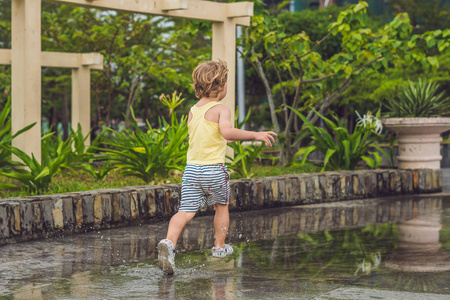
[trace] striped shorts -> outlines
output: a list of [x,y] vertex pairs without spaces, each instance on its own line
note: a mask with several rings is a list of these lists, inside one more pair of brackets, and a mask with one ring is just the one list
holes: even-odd
[[181,199],[179,211],[192,212],[196,212],[206,204],[209,205],[221,204],[225,205],[229,204],[230,187],[229,184],[229,176],[226,165],[222,164],[217,164],[213,165],[187,165],[182,178],[182,184]]

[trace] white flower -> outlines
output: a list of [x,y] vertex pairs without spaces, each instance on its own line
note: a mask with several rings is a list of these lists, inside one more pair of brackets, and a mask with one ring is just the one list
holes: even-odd
[[361,125],[365,128],[367,128],[367,126],[373,127],[376,133],[380,134],[383,128],[382,121],[375,116],[369,111],[361,117],[361,116],[357,110],[356,113],[358,117],[357,124]]

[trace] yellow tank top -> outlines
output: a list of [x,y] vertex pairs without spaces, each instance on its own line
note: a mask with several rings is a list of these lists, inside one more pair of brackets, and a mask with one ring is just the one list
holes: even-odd
[[191,108],[192,118],[188,125],[189,141],[189,146],[187,154],[187,164],[209,165],[214,164],[221,164],[225,163],[225,155],[227,142],[220,132],[218,123],[210,122],[204,118],[205,113],[211,108],[220,103],[214,101],[206,104],[201,107],[194,106]]

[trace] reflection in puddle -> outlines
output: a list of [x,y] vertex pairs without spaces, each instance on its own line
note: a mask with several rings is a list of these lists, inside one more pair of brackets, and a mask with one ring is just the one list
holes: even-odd
[[89,298],[100,299],[146,298],[155,299],[202,299],[299,298],[312,298],[340,287],[353,286],[389,289],[395,291],[410,291],[449,294],[450,262],[450,199],[431,197],[391,198],[320,204],[232,214],[228,241],[235,246],[235,253],[224,259],[211,259],[210,250],[213,240],[212,217],[199,217],[187,226],[179,241],[179,253],[176,257],[177,271],[175,276],[163,276],[156,266],[155,258],[156,242],[165,235],[166,223],[123,228],[42,241],[3,246],[0,255],[0,296],[8,296],[15,299],[45,299],[52,298],[85,299]]

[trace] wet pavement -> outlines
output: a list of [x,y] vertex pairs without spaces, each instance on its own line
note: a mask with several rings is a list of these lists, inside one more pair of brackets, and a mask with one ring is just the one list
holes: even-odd
[[[44,240],[0,246],[0,299],[309,299],[320,300],[343,299],[450,299],[450,194],[441,194],[360,200],[280,208],[232,214],[228,242],[234,246],[235,253],[223,259],[211,258],[211,248],[213,241],[212,216],[197,217],[187,226],[180,239],[176,257],[176,272],[174,276],[163,275],[156,264],[156,244],[166,233],[168,222],[108,230]],[[444,171],[445,193],[450,188],[450,172]]]

